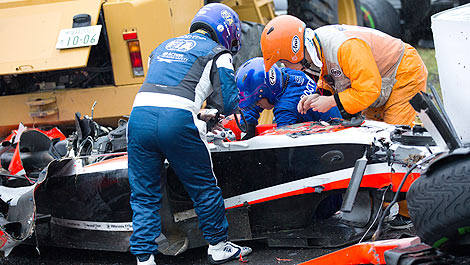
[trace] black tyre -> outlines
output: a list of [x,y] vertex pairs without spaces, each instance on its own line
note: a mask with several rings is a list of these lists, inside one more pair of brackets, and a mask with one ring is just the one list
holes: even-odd
[[287,13],[297,17],[306,23],[309,28],[315,29],[321,26],[331,24],[338,24],[338,0],[307,0],[309,1],[301,0],[288,0],[288,8]]
[[260,41],[261,35],[264,28],[264,25],[252,22],[242,21],[242,37],[241,35],[242,44],[241,48],[238,53],[234,56],[233,61],[235,70],[246,61],[254,57],[258,57],[262,56]]
[[[297,17],[306,23],[308,27],[315,29],[323,25],[336,24],[340,22],[338,7],[339,7],[338,0],[288,0],[288,6],[287,13]],[[342,23],[362,25],[362,17],[360,11],[360,7],[359,0],[353,0],[354,5],[353,6],[349,3],[343,5],[348,9],[341,11],[344,17]],[[357,21],[349,21],[352,12],[356,13]]]
[[397,11],[388,1],[384,0],[361,0],[361,9],[364,21],[364,26],[372,28],[377,29],[388,34],[397,38],[401,38],[401,32],[400,17]]
[[420,39],[431,37],[429,36],[430,28],[431,2],[431,0],[415,0],[411,1],[407,0],[401,0],[401,11],[400,18],[404,21],[403,28],[403,35],[402,39],[407,42],[413,45],[417,43]]
[[470,234],[470,155],[466,155],[457,157],[451,157],[434,166],[436,167],[424,174],[413,183],[407,194],[407,199],[410,216],[418,234],[424,242],[436,248],[457,254],[468,249]]

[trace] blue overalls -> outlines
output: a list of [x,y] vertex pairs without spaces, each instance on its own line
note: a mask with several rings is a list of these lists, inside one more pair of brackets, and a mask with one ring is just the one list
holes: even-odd
[[199,219],[199,226],[205,238],[211,245],[227,239],[228,224],[225,215],[224,202],[212,169],[212,162],[205,138],[205,123],[197,118],[197,113],[206,99],[208,104],[223,114],[232,114],[238,106],[238,90],[235,85],[231,54],[226,49],[214,42],[208,35],[196,32],[168,40],[159,45],[150,55],[149,68],[146,79],[136,96],[128,124],[128,170],[131,193],[130,201],[133,212],[133,233],[130,239],[131,253],[135,255],[156,253],[158,245],[154,241],[161,233],[161,220],[158,212],[161,203],[160,176],[164,160],[167,159],[192,199]]
[[[336,106],[324,113],[311,110],[310,108],[305,114],[300,114],[297,109],[297,105],[302,95],[307,95],[314,94],[316,90],[316,83],[310,78],[306,76],[304,72],[287,68],[282,68],[283,78],[283,91],[275,98],[275,102],[269,102],[274,104],[273,112],[275,121],[278,127],[286,125],[311,121],[328,121],[334,118],[342,118],[339,110]],[[326,219],[339,210],[342,203],[342,194],[331,194],[320,203],[314,216],[315,218]],[[245,111],[243,111],[248,124],[258,124],[258,120],[263,109],[257,105]]]
[[[342,118],[337,106],[324,113],[315,111],[311,109],[305,114],[300,114],[297,110],[297,106],[301,96],[315,93],[316,89],[316,83],[308,77],[301,71],[294,70],[289,68],[281,68],[283,75],[283,91],[275,98],[275,102],[271,102],[274,106],[273,112],[274,116],[274,120],[278,126],[281,126],[311,121],[328,121],[334,118]],[[263,109],[259,106],[255,106],[243,112],[248,124],[258,124],[258,120]]]

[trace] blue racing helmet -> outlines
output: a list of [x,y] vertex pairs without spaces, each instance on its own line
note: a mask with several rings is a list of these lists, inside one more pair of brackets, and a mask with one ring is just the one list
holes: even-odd
[[245,62],[238,70],[236,74],[236,83],[239,90],[239,99],[240,97],[239,107],[243,109],[249,108],[262,98],[266,98],[272,104],[276,103],[276,98],[282,91],[283,85],[281,69],[276,64],[267,72],[265,72],[263,57],[255,57]]
[[212,39],[220,44],[232,52],[232,54],[236,54],[241,49],[241,24],[237,13],[229,7],[220,3],[212,3],[204,6],[200,9],[191,22],[190,31],[191,33],[199,29],[203,29],[207,31],[211,34]]

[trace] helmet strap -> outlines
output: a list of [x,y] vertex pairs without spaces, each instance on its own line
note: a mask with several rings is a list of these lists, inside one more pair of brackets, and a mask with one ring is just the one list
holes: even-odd
[[320,69],[307,61],[304,57],[300,62],[302,66],[302,67],[301,71],[306,72],[312,75],[319,76],[320,76],[321,69]]
[[305,54],[304,57],[300,62],[302,66],[301,72],[302,71],[303,71],[307,69],[310,69],[311,67],[311,63],[309,63],[305,58]]

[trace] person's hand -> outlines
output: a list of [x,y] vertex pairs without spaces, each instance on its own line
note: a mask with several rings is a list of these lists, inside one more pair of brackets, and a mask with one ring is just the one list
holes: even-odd
[[[211,129],[211,132],[215,134],[217,134],[217,131],[224,131],[224,127],[223,124],[222,124],[225,117],[224,115],[220,114],[218,120]],[[211,118],[214,119],[215,119],[215,117]]]
[[214,109],[202,109],[204,110],[200,110],[197,116],[199,119],[205,121],[207,125],[207,130],[212,132],[217,135],[217,129],[218,131],[222,131],[225,129],[224,128],[222,123],[225,117],[224,115],[218,113],[218,111]]
[[217,110],[213,109],[203,109],[201,110],[200,110],[197,116],[199,119],[204,121],[207,122],[216,117],[217,113],[218,113]]
[[319,96],[315,98],[314,98],[310,104],[310,109],[311,107],[313,111],[324,112],[322,113],[329,111],[332,107],[336,106],[336,101],[335,101],[333,96]]
[[309,95],[302,97],[298,104],[297,108],[299,113],[301,114],[305,114],[311,107],[310,106],[313,101],[314,100],[321,96],[318,94],[311,94],[313,95]]

